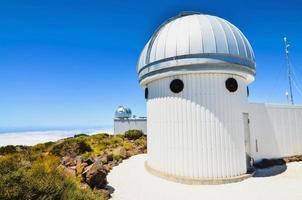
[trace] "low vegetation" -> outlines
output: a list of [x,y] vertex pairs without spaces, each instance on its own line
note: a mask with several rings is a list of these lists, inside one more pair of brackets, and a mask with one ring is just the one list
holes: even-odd
[[143,132],[139,130],[129,130],[125,132],[125,137],[130,140],[134,140],[140,138],[143,134]]
[[134,155],[146,152],[146,136],[135,131],[131,131],[131,136],[125,134],[112,136],[107,134],[100,134],[89,136],[83,134],[55,142],[49,142],[28,147],[22,146],[12,146],[0,147],[0,199],[13,200],[29,200],[40,199],[55,200],[59,199],[70,200],[80,200],[107,199],[111,196],[107,186],[107,181],[106,177],[109,171],[115,166],[122,162],[122,160]]
[[79,137],[75,138],[68,139],[59,143],[60,144],[55,144],[51,150],[51,153],[58,156],[71,156],[73,157],[87,152],[91,152],[92,150],[91,146],[90,146],[84,138],[77,138]]

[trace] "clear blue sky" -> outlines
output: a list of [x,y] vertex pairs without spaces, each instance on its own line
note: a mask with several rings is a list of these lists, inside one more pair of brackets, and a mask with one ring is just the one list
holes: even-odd
[[[283,36],[287,36],[291,45],[291,62],[295,70],[296,76],[302,88],[302,4],[299,0],[283,1],[274,0],[268,1],[231,1],[199,0],[144,1],[140,0],[136,1],[68,0],[28,1],[0,0],[0,127],[49,126],[99,126],[112,124],[113,113],[118,105],[128,105],[136,115],[145,115],[145,102],[143,92],[139,86],[136,71],[136,63],[141,50],[146,42],[158,25],[168,18],[177,14],[181,11],[190,10],[219,16],[228,20],[237,26],[246,35],[253,47],[256,56],[257,66],[257,74],[256,81],[250,87],[251,94],[250,101],[283,103],[287,102],[284,95],[287,85],[283,46]],[[301,94],[295,89],[295,97],[297,102],[302,103]]]

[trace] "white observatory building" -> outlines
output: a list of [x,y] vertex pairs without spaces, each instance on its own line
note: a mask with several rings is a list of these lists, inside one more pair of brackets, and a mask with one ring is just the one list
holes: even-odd
[[[262,104],[249,104],[248,99],[248,85],[254,81],[256,72],[254,55],[253,50],[248,40],[239,29],[229,22],[219,17],[192,12],[186,12],[165,21],[154,33],[143,49],[138,62],[137,69],[140,84],[145,90],[145,97],[147,101],[147,113],[148,155],[146,167],[152,173],[162,177],[186,183],[218,183],[239,181],[244,178],[252,162],[264,158],[280,157],[302,153],[302,123],[302,108],[298,106],[277,106]],[[286,139],[286,134],[290,135],[290,140]],[[289,132],[284,131],[291,127]]]
[[145,134],[147,134],[147,121],[146,117],[138,117],[134,115],[132,115],[132,112],[130,108],[123,106],[119,106],[115,112],[114,119],[114,134],[121,134],[129,130],[140,130]]

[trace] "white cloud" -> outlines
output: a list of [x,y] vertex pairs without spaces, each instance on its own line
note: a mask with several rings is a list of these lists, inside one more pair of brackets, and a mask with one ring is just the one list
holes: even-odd
[[[81,130],[49,130],[47,131],[37,131],[19,132],[1,133],[0,136],[0,146],[13,145],[33,145],[50,141],[56,141],[63,138],[75,136],[73,135],[77,134],[82,133],[84,132]],[[111,133],[111,130],[100,130],[94,129],[96,130],[90,130],[84,131],[86,134],[90,134],[90,135],[102,132]]]

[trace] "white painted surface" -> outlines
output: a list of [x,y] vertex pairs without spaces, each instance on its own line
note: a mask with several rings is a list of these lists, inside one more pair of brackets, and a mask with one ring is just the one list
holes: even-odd
[[120,118],[122,119],[114,119],[114,134],[121,134],[128,130],[134,130],[132,129],[140,130],[144,132],[144,134],[147,134],[147,119],[139,118],[128,118],[130,119],[124,118],[126,119]]
[[171,74],[179,74],[199,72],[209,73],[207,72],[239,74],[244,77],[250,82],[254,81],[255,69],[255,60],[252,48],[247,39],[240,30],[229,22],[219,17],[197,13],[182,13],[165,21],[154,33],[143,49],[137,64],[137,70],[141,85],[144,86],[150,82],[159,78],[171,76]]
[[[168,174],[190,178],[222,178],[240,175],[246,173],[246,164],[243,121],[243,112],[247,112],[246,84],[244,79],[236,75],[220,74],[192,74],[169,77],[152,82],[148,85],[149,93],[149,97],[147,102],[148,136],[148,164],[153,168]],[[178,94],[172,93],[169,87],[172,80],[177,78],[183,80],[184,84],[184,90]],[[232,93],[227,90],[225,86],[225,81],[230,77],[234,77],[238,82],[238,90]]]
[[279,158],[287,156],[300,155],[302,154],[302,106],[282,105],[275,105],[259,104],[253,103],[249,105],[251,138],[252,156],[256,161],[258,161],[264,158]]
[[116,189],[112,195],[112,200],[185,200],[183,199],[198,200],[202,199],[209,200],[293,200],[302,200],[302,192],[301,188],[302,182],[302,162],[293,163],[289,163],[285,172],[275,176],[270,176],[270,174],[276,174],[282,170],[282,167],[278,166],[270,169],[262,170],[257,173],[258,176],[265,176],[263,177],[253,177],[237,183],[218,185],[188,185],[176,183],[159,178],[148,173],[144,168],[144,163],[147,157],[146,154],[134,156],[124,161],[119,165],[114,167],[108,176],[109,185]]
[[180,16],[176,16],[173,20],[169,20],[162,25],[155,33],[143,50],[138,63],[138,69],[150,63],[167,58],[191,54],[206,54],[210,53],[231,55],[232,56],[253,61],[254,59],[254,54],[252,48],[247,39],[241,32],[239,29],[229,22],[219,17],[208,15],[195,13],[190,15]]

